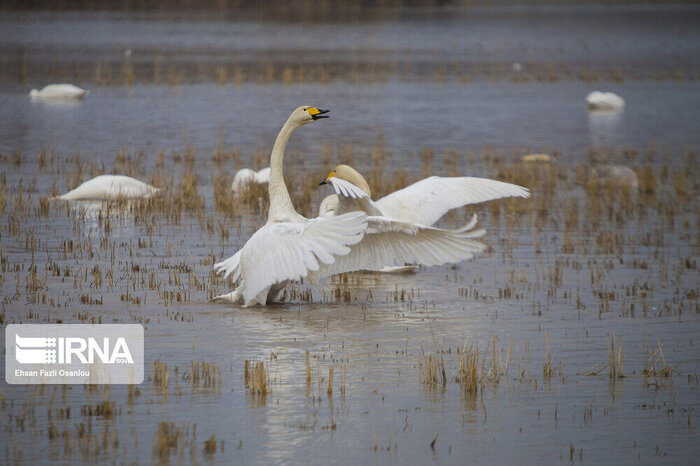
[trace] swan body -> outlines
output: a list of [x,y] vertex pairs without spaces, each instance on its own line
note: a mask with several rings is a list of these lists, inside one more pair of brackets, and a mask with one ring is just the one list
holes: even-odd
[[588,94],[585,99],[588,110],[620,110],[625,107],[625,102],[623,98],[611,92],[607,92],[593,91]]
[[552,157],[548,154],[544,153],[534,153],[530,154],[527,154],[522,157],[522,161],[526,163],[548,163],[552,161]]
[[[337,194],[323,199],[320,208],[320,215],[337,215],[359,207],[369,215],[378,215],[421,225],[431,226],[450,210],[468,205],[506,197],[530,197],[529,190],[520,186],[490,179],[471,177],[429,177],[388,195],[376,201],[371,201],[371,192],[361,174],[348,165],[338,165],[323,183],[330,183]],[[368,187],[360,190],[360,185]]]
[[148,198],[158,193],[159,189],[131,177],[120,175],[101,175],[84,182],[74,189],[62,195],[54,197],[55,199],[68,200],[100,200],[129,199]]
[[29,93],[29,97],[33,100],[47,100],[70,99],[82,99],[90,92],[72,84],[50,84],[41,89],[42,90],[32,89]]
[[236,194],[244,193],[252,184],[265,184],[269,183],[270,177],[270,167],[266,167],[256,172],[252,169],[244,168],[235,173],[231,186],[231,190]]
[[625,186],[636,190],[638,187],[638,178],[636,173],[628,167],[620,165],[596,165],[589,170],[589,183],[595,183],[600,186],[618,187]]

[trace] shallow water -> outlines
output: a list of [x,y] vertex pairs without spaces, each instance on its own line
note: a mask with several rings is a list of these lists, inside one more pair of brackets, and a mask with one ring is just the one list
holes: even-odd
[[[700,106],[697,80],[660,79],[521,81],[480,78],[464,82],[449,73],[444,82],[420,74],[387,75],[373,83],[352,83],[341,76],[327,83],[215,82],[205,78],[176,85],[135,82],[131,85],[84,85],[92,90],[86,101],[68,104],[29,102],[17,68],[0,74],[0,177],[2,323],[97,322],[143,323],[146,330],[146,380],[137,395],[125,387],[27,387],[2,384],[2,456],[6,462],[169,461],[280,463],[395,463],[650,462],[662,457],[685,464],[697,458],[698,320],[699,197],[696,123]],[[331,118],[298,130],[287,149],[286,174],[303,209],[313,211],[326,191],[317,187],[306,200],[304,188],[318,183],[330,165],[347,161],[384,183],[431,174],[484,176],[522,183],[533,191],[533,200],[497,201],[446,217],[440,225],[454,227],[477,211],[491,250],[472,261],[403,275],[351,274],[316,288],[306,283],[287,290],[287,303],[247,309],[207,303],[211,296],[228,291],[229,284],[211,274],[212,263],[232,254],[265,219],[255,194],[231,212],[216,205],[217,179],[229,180],[238,166],[261,166],[286,115],[301,102],[331,108]],[[74,61],[119,62],[124,49],[169,51],[189,66],[208,49],[215,64],[234,49],[238,57],[260,48],[265,58],[327,36],[327,54],[350,48],[401,50],[399,63],[433,61],[449,68],[465,49],[485,47],[475,61],[512,63],[524,46],[534,62],[551,48],[558,61],[575,69],[581,60],[633,63],[649,60],[640,70],[697,64],[696,29],[689,27],[689,10],[670,8],[643,12],[611,34],[607,25],[591,21],[602,10],[546,10],[541,18],[517,9],[497,10],[424,20],[413,16],[368,24],[321,24],[314,28],[259,22],[232,22],[238,32],[222,36],[230,21],[108,14],[2,15],[4,51],[26,47],[31,70],[46,71],[55,48],[68,48]],[[126,172],[166,188],[165,202],[96,204],[48,202],[45,197],[100,172]],[[640,191],[594,188],[586,181],[588,164],[600,161],[629,165],[640,177]],[[466,393],[454,379],[465,338],[478,347],[486,378],[476,394]],[[592,89],[614,90],[628,100],[624,111],[614,114],[587,113],[582,99]],[[265,361],[271,380],[268,395],[252,395],[244,383],[244,360]],[[442,357],[448,380],[444,389],[421,381],[421,354]],[[221,380],[212,386],[192,382],[191,361],[210,363],[221,369]],[[625,378],[611,380],[608,375],[608,346],[613,333],[622,348]],[[163,421],[184,429],[176,445],[163,449],[154,445]],[[527,151],[557,154],[552,165],[527,165],[518,160]],[[179,182],[189,171],[197,174],[196,195],[187,197]],[[155,382],[155,361],[167,363],[170,383],[166,388]],[[656,376],[643,372],[660,343],[665,361],[656,358]],[[108,400],[115,404],[108,414],[89,415],[86,410]],[[553,374],[544,375],[546,338],[550,340]],[[89,54],[71,32],[77,29],[92,40]],[[671,31],[650,21],[655,14],[678,26]],[[216,435],[216,451],[205,452],[204,441]],[[434,32],[447,26],[455,44]],[[329,368],[334,367],[333,392],[327,393]],[[310,352],[311,382],[306,379],[306,350]],[[420,150],[435,151],[429,166]],[[296,39],[280,41],[288,29]],[[310,290],[311,302],[297,295]],[[665,363],[672,376],[660,376]]]

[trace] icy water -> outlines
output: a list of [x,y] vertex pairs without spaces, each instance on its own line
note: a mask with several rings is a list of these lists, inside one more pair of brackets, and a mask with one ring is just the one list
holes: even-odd
[[[294,24],[197,15],[50,13],[0,14],[0,211],[2,323],[142,323],[145,328],[146,381],[139,386],[17,386],[0,384],[0,456],[3,462],[386,463],[649,463],[661,459],[687,465],[700,454],[697,442],[700,218],[698,10],[691,7],[575,8],[454,10],[423,16],[415,11],[367,22]],[[284,172],[299,211],[311,216],[327,191],[318,185],[333,165],[347,161],[366,174],[379,196],[429,174],[483,176],[521,184],[532,190],[533,198],[497,201],[448,214],[439,225],[454,228],[477,212],[490,250],[472,261],[400,275],[365,273],[335,277],[320,288],[303,283],[286,289],[284,303],[248,309],[209,303],[211,296],[229,291],[232,284],[212,274],[212,264],[234,253],[265,220],[266,196],[262,189],[233,204],[228,187],[237,168],[265,166],[277,131],[293,108],[303,103],[331,109],[330,118],[297,130],[287,149]],[[101,173],[125,173],[166,189],[153,201],[69,204],[47,199]],[[30,102],[28,89],[64,80],[92,90],[84,101],[68,103]],[[638,188],[592,181],[589,168],[600,162],[629,166],[638,177]],[[582,99],[593,89],[615,91],[627,100],[625,110],[615,113],[588,113]],[[263,363],[269,379],[266,395],[246,387],[245,363]],[[555,156],[550,164],[525,164],[521,155],[542,151]],[[476,384],[464,383],[467,356],[476,361]]]

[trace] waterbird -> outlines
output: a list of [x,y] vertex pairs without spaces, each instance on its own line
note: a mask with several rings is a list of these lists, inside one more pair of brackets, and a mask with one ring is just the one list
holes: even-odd
[[62,195],[53,197],[52,199],[69,200],[104,200],[127,199],[145,199],[157,194],[160,190],[148,184],[131,177],[120,175],[101,175],[84,182],[74,189]]
[[235,291],[215,297],[214,301],[232,302],[248,306],[272,302],[287,282],[307,277],[311,283],[318,283],[326,277],[339,273],[380,268],[384,266],[398,266],[407,263],[435,265],[464,260],[485,249],[485,245],[472,239],[484,234],[482,230],[473,231],[443,230],[384,217],[368,215],[360,209],[336,215],[307,219],[295,211],[283,178],[283,153],[290,135],[297,128],[324,116],[326,112],[313,107],[303,106],[295,110],[280,131],[271,154],[269,191],[270,203],[267,223],[250,238],[239,252],[214,266],[215,272],[233,276],[233,282],[241,281]]
[[322,201],[319,210],[320,216],[337,215],[345,212],[359,209],[370,215],[376,215],[430,227],[450,210],[469,205],[507,197],[515,197],[530,198],[530,193],[528,189],[518,185],[490,179],[474,177],[445,177],[431,176],[385,196],[376,201],[372,201],[370,188],[367,182],[359,172],[348,165],[337,165],[321,184],[330,184],[336,193],[328,196]]
[[28,93],[31,100],[51,100],[72,99],[76,100],[85,98],[85,97],[90,91],[81,88],[71,84],[50,84],[41,89],[42,90],[33,89]]
[[212,300],[236,303],[248,306],[259,304],[264,305],[275,298],[288,281],[305,278],[310,271],[319,270],[321,265],[333,263],[338,256],[349,254],[350,246],[362,240],[366,227],[366,215],[359,211],[335,217],[321,217],[308,219],[297,213],[293,205],[283,177],[283,163],[284,151],[292,133],[301,126],[328,117],[328,111],[309,106],[302,106],[295,109],[280,130],[272,150],[270,160],[270,180],[268,186],[270,203],[267,223],[253,234],[241,249],[228,259],[215,264],[214,269],[225,276],[233,274],[233,280],[241,280],[236,289],[228,294],[217,296]]
[[[325,216],[341,215],[346,212],[359,210],[368,214],[371,222],[377,222],[380,218],[394,228],[412,229],[417,237],[429,235],[440,239],[439,244],[434,243],[430,246],[440,252],[430,251],[433,257],[429,259],[416,254],[417,260],[405,260],[406,265],[383,266],[369,269],[386,273],[404,272],[416,267],[416,263],[423,265],[439,265],[443,263],[455,263],[471,258],[475,254],[484,250],[486,245],[473,240],[486,234],[484,229],[473,230],[478,220],[476,215],[463,227],[453,230],[448,230],[431,227],[449,210],[469,204],[510,196],[529,197],[529,190],[516,185],[488,179],[465,177],[453,177],[449,178],[431,177],[420,181],[382,198],[376,202],[371,199],[371,189],[363,176],[356,170],[348,165],[337,165],[320,185],[329,184],[336,193],[326,197],[321,203],[318,215]],[[362,242],[369,242],[377,238],[367,236]],[[449,253],[453,253],[453,258],[449,258]]]
[[269,183],[270,177],[270,167],[266,167],[256,172],[254,169],[244,168],[237,171],[231,185],[231,190],[236,194],[240,194],[245,192],[252,184],[265,184]]
[[620,110],[625,107],[625,102],[623,98],[614,93],[610,92],[592,91],[585,98],[586,105],[589,110]]

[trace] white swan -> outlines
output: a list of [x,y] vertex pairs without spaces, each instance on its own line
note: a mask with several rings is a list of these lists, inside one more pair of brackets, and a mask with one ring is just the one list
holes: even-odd
[[84,182],[74,189],[62,195],[56,196],[52,199],[69,200],[102,200],[127,199],[148,198],[158,193],[159,189],[133,178],[122,175],[101,175]]
[[236,194],[244,193],[252,184],[268,184],[270,179],[270,167],[266,167],[256,172],[252,169],[244,168],[236,172],[230,189]]
[[613,188],[627,187],[637,191],[638,187],[638,178],[636,173],[628,167],[620,165],[595,165],[589,171],[589,177],[588,182],[599,186],[605,186]]
[[265,304],[273,299],[288,281],[308,277],[312,283],[317,283],[324,278],[338,273],[414,263],[426,265],[437,265],[464,260],[483,250],[486,246],[471,239],[483,235],[484,231],[469,231],[473,224],[461,231],[448,231],[378,216],[367,216],[364,212],[356,210],[338,215],[305,219],[294,210],[282,174],[284,148],[293,130],[322,116],[324,112],[312,107],[301,107],[294,111],[278,136],[271,155],[271,173],[268,188],[270,199],[268,222],[252,236],[238,253],[214,266],[217,273],[232,274],[234,282],[240,279],[240,284],[233,292],[215,297],[214,301],[226,301],[245,305]]
[[72,99],[82,99],[90,92],[72,84],[51,84],[46,86],[42,90],[33,89],[28,93],[31,100],[49,100]]
[[[360,210],[371,216],[377,216],[421,229],[431,226],[450,209],[472,203],[508,196],[529,197],[529,191],[519,186],[487,179],[473,178],[446,178],[432,177],[416,183],[375,202],[371,198],[371,190],[368,183],[360,173],[348,165],[338,165],[321,184],[330,184],[336,193],[323,199],[319,208],[319,215],[324,216],[339,215],[349,211]],[[485,230],[473,230],[478,218],[474,215],[468,224],[456,230],[445,230],[434,228],[435,232],[440,231],[458,242],[483,236]],[[417,265],[397,265],[380,267],[373,270],[385,273],[402,273],[417,270]],[[486,248],[483,244],[473,241],[470,245],[474,250],[464,252],[479,252]],[[454,260],[444,262],[458,262],[465,259],[471,258],[473,254],[456,255]],[[447,195],[448,190],[451,197],[448,201],[438,199],[443,195]]]
[[283,156],[286,145],[294,130],[313,121],[326,117],[327,111],[307,106],[303,106],[294,110],[278,134],[271,154],[269,191],[270,203],[267,223],[253,235],[239,251],[228,259],[214,265],[216,273],[233,274],[233,281],[240,279],[240,284],[233,292],[215,297],[213,301],[227,301],[245,305],[264,304],[274,299],[287,282],[305,277],[312,271],[317,271],[322,265],[333,263],[337,257],[350,253],[350,246],[361,240],[367,227],[365,213],[355,212],[335,217],[323,217],[308,219],[297,213],[294,208],[283,178]]
[[[529,190],[520,186],[490,179],[471,177],[441,177],[433,176],[419,181],[407,187],[387,195],[376,201],[371,201],[371,191],[368,184],[359,172],[347,165],[338,165],[321,184],[330,183],[337,194],[325,197],[320,206],[320,215],[324,216],[341,214],[347,211],[360,209],[371,215],[377,215],[426,226],[431,226],[450,210],[468,205],[506,197],[530,197]],[[359,192],[352,193],[352,187],[359,188]]]
[[409,271],[417,267],[404,264],[416,264],[428,266],[456,263],[469,259],[486,249],[486,245],[474,240],[486,234],[484,229],[474,230],[477,220],[476,214],[468,224],[459,229],[449,230],[423,225],[411,220],[398,219],[385,214],[371,199],[369,187],[362,176],[349,166],[341,166],[340,171],[363,187],[361,188],[351,182],[332,175],[320,184],[329,183],[337,192],[331,211],[325,211],[326,218],[332,218],[336,215],[347,215],[346,212],[359,211],[366,213],[368,226],[364,238],[358,243],[352,246],[350,254],[339,258],[332,264],[324,266],[320,271],[309,274],[312,281],[329,275],[360,270],[376,270],[384,272],[397,273]]
[[607,92],[593,91],[588,94],[585,99],[588,110],[621,110],[625,105],[624,99],[616,94],[611,92]]

